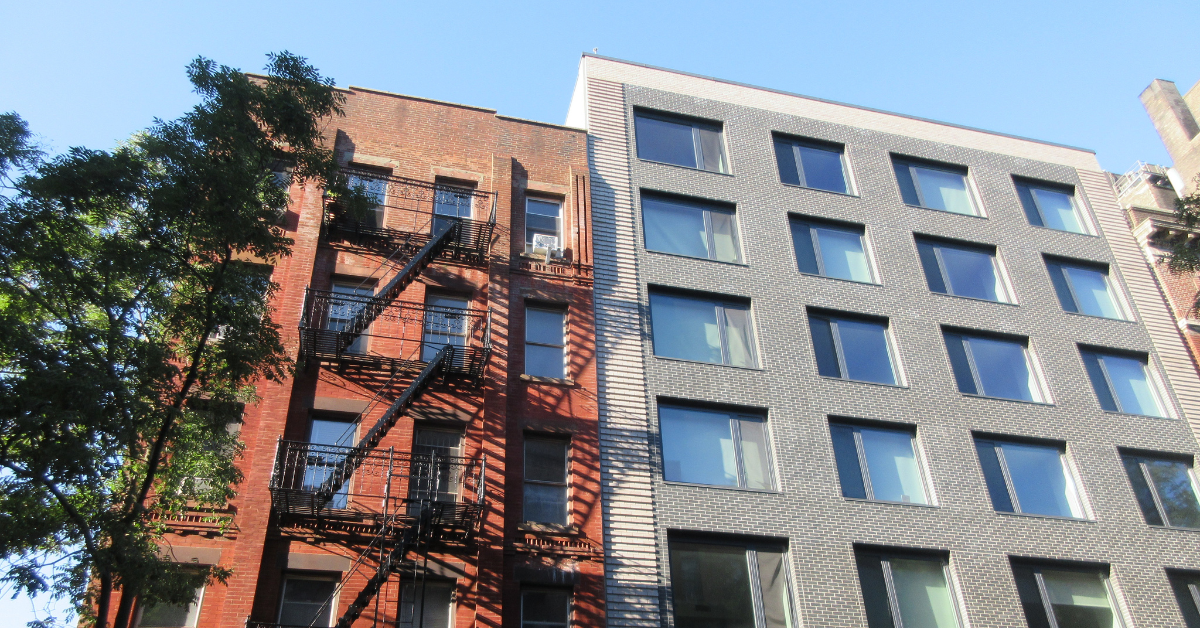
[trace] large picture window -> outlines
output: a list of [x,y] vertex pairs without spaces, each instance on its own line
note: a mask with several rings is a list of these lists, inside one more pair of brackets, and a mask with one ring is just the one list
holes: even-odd
[[921,264],[930,290],[939,293],[998,302],[1013,302],[1001,273],[994,248],[926,238],[917,238],[916,243]]
[[729,173],[725,151],[721,125],[657,113],[637,112],[635,118],[636,147],[639,159],[665,163],[721,173]]
[[810,312],[809,320],[819,374],[828,377],[887,384],[898,384],[891,346],[888,336],[886,320],[846,317],[820,312]]
[[782,183],[841,193],[849,193],[849,188],[843,146],[835,144],[776,135],[774,139],[775,153]]
[[643,194],[641,201],[646,249],[650,250],[726,262],[741,262],[741,257],[734,211],[729,207],[710,203],[656,195]]
[[901,628],[909,626],[924,628],[956,628],[960,625],[956,605],[949,585],[950,581],[947,560],[942,556],[906,552],[892,553],[881,550],[857,548],[855,555],[866,612],[868,628]]
[[744,367],[758,367],[753,337],[750,309],[747,304],[664,293],[650,293],[654,353],[658,356]]
[[1167,417],[1164,399],[1148,369],[1148,358],[1134,354],[1101,351],[1090,349],[1081,349],[1081,355],[1101,407],[1106,411],[1160,417]]
[[1085,518],[1076,484],[1062,449],[1052,446],[994,440],[985,438],[976,438],[975,443],[991,500],[996,511],[1074,518]]
[[946,330],[944,336],[953,372],[960,392],[968,394],[1007,399],[1037,402],[1045,402],[1045,397],[1027,348],[1027,340],[1008,337],[974,335]]
[[875,280],[865,247],[864,228],[860,225],[819,221],[793,216],[790,220],[792,240],[800,272],[872,284]]
[[1151,525],[1191,528],[1200,528],[1200,493],[1197,489],[1196,479],[1190,462],[1182,459],[1128,452],[1122,452],[1122,460],[1136,497],[1147,523]]
[[830,427],[842,492],[844,497],[906,503],[925,504],[929,503],[920,467],[915,452],[913,433],[909,430],[836,423],[831,423]]
[[1028,625],[1032,627],[1085,628],[1121,628],[1123,623],[1115,609],[1113,601],[1115,597],[1111,588],[1106,567],[1085,568],[1052,564],[1044,565],[1020,562],[1013,562],[1012,568],[1020,600]]
[[676,628],[797,628],[790,595],[786,553],[783,547],[772,545],[736,544],[669,539],[669,556],[675,624]]
[[1089,234],[1090,229],[1075,198],[1074,191],[1070,186],[1065,186],[1018,179],[1015,183],[1017,191],[1030,224],[1074,233]]
[[664,479],[670,481],[768,490],[774,488],[768,451],[768,441],[765,421],[758,415],[664,405],[659,405],[659,423],[663,449]]
[[894,157],[893,162],[894,169],[903,199],[906,204],[959,214],[979,216],[981,212],[967,179],[967,169],[963,167]]

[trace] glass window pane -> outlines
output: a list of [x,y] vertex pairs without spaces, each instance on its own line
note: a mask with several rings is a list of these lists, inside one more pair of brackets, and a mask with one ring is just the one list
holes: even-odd
[[736,262],[740,259],[737,242],[734,215],[728,212],[710,210],[709,214],[713,232],[713,253],[712,258],[719,261]]
[[1021,603],[1029,628],[1051,628],[1037,581],[1035,568],[1027,565],[1013,564],[1012,567],[1015,581]]
[[916,626],[934,628],[956,628],[958,624],[943,566],[939,561],[929,560],[893,558],[889,560],[892,573],[897,602],[902,622],[907,626]]
[[1100,359],[1103,363],[1122,411],[1127,413],[1161,417],[1165,416],[1152,384],[1147,375],[1145,363],[1134,358],[1112,355],[1101,355]]
[[829,319],[810,317],[810,330],[814,345],[814,350],[820,375],[828,377],[842,377],[841,371],[837,356],[831,324]]
[[860,431],[874,498],[880,500],[927,504],[924,487],[913,449],[911,434],[903,431],[862,428]]
[[1031,190],[1027,185],[1017,183],[1016,188],[1028,220],[1031,225],[1038,226],[1045,226],[1034,201]]
[[819,274],[819,268],[817,262],[815,249],[813,243],[810,224],[792,220],[791,227],[792,238],[800,273]]
[[332,598],[338,583],[331,580],[316,580],[289,578],[285,581],[278,623],[286,625],[307,626],[327,628],[331,625]]
[[639,158],[695,168],[697,165],[692,126],[643,116],[635,116],[636,141]]
[[1085,367],[1102,408],[1108,411],[1115,412],[1119,411],[1100,363],[1101,356],[1091,352],[1083,351],[1081,354]]
[[1120,311],[1111,292],[1107,274],[1097,270],[1079,267],[1066,266],[1062,267],[1072,286],[1079,310],[1083,313],[1095,316],[1118,319],[1122,318]]
[[[470,218],[472,214],[472,189],[439,185],[435,192],[435,198],[434,211],[435,215],[465,218]],[[441,226],[448,225],[453,221],[443,221],[437,224]],[[435,231],[440,227],[435,226]]]
[[867,618],[868,628],[896,628],[892,615],[881,556],[877,554],[858,550],[856,554],[856,561]]
[[1031,401],[1041,401],[1034,374],[1027,359],[1025,348],[1019,343],[988,338],[970,337],[968,341],[975,367],[982,384],[984,396]]
[[703,162],[703,169],[714,172],[723,173],[728,173],[729,169],[725,158],[721,130],[699,126],[698,130]]
[[1176,600],[1184,618],[1186,628],[1200,628],[1200,587],[1200,575],[1193,573],[1169,572],[1169,577]]
[[535,343],[562,346],[564,342],[564,313],[560,310],[547,310],[526,308],[526,341]]
[[903,202],[909,205],[920,206],[920,201],[909,165],[905,162],[895,161],[893,165],[902,196]]
[[452,628],[452,611],[455,584],[451,582],[437,581],[426,581],[421,585],[405,584],[404,593],[405,600],[412,600],[413,612],[408,617],[421,617],[421,624],[408,620],[401,620],[401,628],[412,628],[416,626],[423,628]]
[[1078,626],[1088,628],[1115,628],[1117,624],[1111,606],[1105,582],[1098,573],[1091,573],[1043,569],[1041,571],[1049,601],[1059,626],[1063,628]]
[[523,521],[567,525],[567,486],[562,486],[528,483],[524,484],[524,500]]
[[765,618],[765,628],[792,628],[793,622],[784,552],[757,549],[758,573]]
[[774,141],[774,145],[778,168],[782,182],[787,184],[798,185],[802,185],[797,170],[793,147],[793,143],[776,138]]
[[939,247],[946,274],[949,280],[951,291],[954,295],[1003,302],[1005,293],[1000,276],[996,269],[994,256],[982,250],[943,245]]
[[755,621],[746,553],[744,548],[711,544],[672,542],[669,549],[675,620],[677,628],[755,628]]
[[1062,265],[1057,263],[1047,262],[1048,271],[1053,285],[1060,302],[1064,310],[1070,312],[1078,312],[1079,308],[1076,302]]
[[522,591],[522,618],[523,626],[565,626],[569,623],[570,613],[570,590],[536,590],[536,591]]
[[745,476],[743,485],[747,488],[768,490],[772,488],[772,477],[768,455],[766,430],[764,421],[753,419],[739,418],[740,431],[740,446]]
[[873,281],[868,262],[863,246],[863,239],[861,233],[825,227],[815,227],[818,238],[824,269],[827,276],[869,283]]
[[918,253],[930,291],[945,294],[948,290],[942,275],[941,266],[933,243],[917,240]]
[[976,447],[986,485],[995,510],[1003,512],[1014,512],[1014,508],[1009,494],[1003,471],[996,453],[994,441],[976,441]]
[[1122,461],[1134,491],[1137,500],[1146,520],[1149,525],[1165,525],[1154,499],[1153,493],[1143,473],[1140,458],[1129,456],[1122,456]]
[[1069,476],[1061,453],[1057,448],[1011,443],[1001,444],[1009,473],[1022,513],[1027,513],[1079,518],[1083,516],[1073,481]]
[[526,480],[532,480],[565,483],[567,478],[567,457],[568,445],[567,441],[528,438],[525,442],[525,452],[524,476]]
[[1074,207],[1072,195],[1058,191],[1036,188],[1031,188],[1031,193],[1036,200],[1046,227],[1077,233],[1087,233]]
[[565,377],[564,353],[562,348],[537,345],[525,345],[525,374],[537,377],[561,378]]
[[965,176],[959,173],[914,166],[925,207],[956,213],[971,215],[976,214],[967,186]]
[[796,146],[801,156],[801,161],[804,173],[806,187],[845,193],[847,189],[843,168],[841,152],[807,146],[800,145]]
[[738,486],[737,466],[729,414],[665,406],[659,408],[659,419],[664,461],[664,480],[723,486]]
[[896,383],[889,354],[885,326],[881,324],[863,321],[842,319],[837,321],[837,328],[843,350],[848,379],[891,384]]
[[645,240],[647,249],[695,257],[708,258],[710,253],[703,209],[688,204],[677,203],[662,199],[644,196],[642,200],[643,220],[645,227]]
[[1144,463],[1159,495],[1169,526],[1200,528],[1200,503],[1190,470],[1190,466],[1180,461],[1155,459],[1147,459]]
[[838,473],[843,495],[850,498],[867,499],[865,486],[861,472],[857,448],[854,436],[854,428],[845,425],[831,424],[830,428]]
[[722,364],[721,344],[716,305],[712,302],[660,294],[651,294],[651,312],[655,355]]
[[143,608],[140,619],[137,624],[137,628],[193,628],[197,626],[203,592],[203,586],[196,590],[191,604],[184,605],[160,604]]
[[724,309],[726,327],[725,330],[728,359],[726,363],[734,366],[751,367],[758,366],[754,356],[752,332],[748,310],[727,305]]

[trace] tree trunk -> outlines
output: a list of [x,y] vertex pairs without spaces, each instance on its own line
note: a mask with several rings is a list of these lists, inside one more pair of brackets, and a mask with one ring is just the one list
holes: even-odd
[[100,591],[97,603],[97,615],[95,628],[107,628],[109,609],[112,591],[112,579],[110,575],[103,572],[100,576]]
[[121,591],[121,597],[116,617],[114,619],[112,628],[126,628],[129,626],[132,613],[134,599],[136,597],[135,592],[124,586]]

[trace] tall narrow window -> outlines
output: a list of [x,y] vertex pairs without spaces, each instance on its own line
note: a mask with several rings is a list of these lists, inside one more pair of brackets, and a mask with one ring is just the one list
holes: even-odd
[[1123,624],[1113,605],[1114,596],[1108,581],[1107,567],[1082,568],[1053,565],[1041,565],[1013,562],[1012,567],[1019,596],[1028,625],[1032,627],[1083,628],[1121,628]]
[[1200,628],[1200,572],[1168,571],[1168,576],[1179,607],[1184,618],[1186,628]]
[[554,378],[564,378],[566,361],[565,320],[565,312],[560,309],[526,307],[525,373],[532,376]]
[[728,262],[741,262],[735,216],[731,208],[711,203],[654,195],[642,194],[642,211],[646,248],[650,250]]
[[521,628],[569,628],[571,620],[571,591],[566,589],[543,589],[523,588],[521,594]]
[[822,376],[895,385],[897,381],[891,346],[888,337],[886,320],[859,318],[839,317],[829,314],[810,312],[809,321],[819,372]]
[[205,587],[201,586],[195,590],[195,594],[191,603],[186,605],[170,604],[160,604],[142,607],[139,611],[139,617],[135,624],[136,628],[193,628],[197,627]]
[[1076,200],[1073,187],[1022,180],[1015,180],[1016,187],[1030,225],[1083,234],[1091,233]]
[[957,609],[949,585],[948,564],[943,556],[912,553],[892,553],[861,548],[856,550],[856,560],[869,628],[902,628],[906,626],[925,628],[956,628],[960,626]]
[[[668,543],[675,625],[679,628],[710,628],[717,626],[736,628],[796,628],[789,589],[785,550],[780,546],[731,544],[670,539]],[[754,602],[761,599],[761,605]]]
[[526,205],[525,227],[526,231],[526,253],[537,255],[554,254],[564,248],[562,242],[562,228],[561,203],[547,199],[527,198]]
[[568,525],[568,457],[569,441],[561,439],[553,439],[530,437],[525,439],[524,476],[524,521],[564,525]]
[[1180,459],[1149,456],[1132,453],[1122,453],[1122,460],[1147,524],[1151,525],[1192,528],[1200,528],[1200,494],[1191,464]]
[[309,626],[315,628],[329,628],[332,624],[336,602],[335,596],[338,582],[331,578],[316,578],[289,575],[284,580],[278,619],[279,625],[292,626]]
[[915,454],[913,433],[906,430],[888,429],[836,423],[830,425],[841,487],[844,497],[906,503],[927,504],[928,500],[920,468]]
[[659,405],[659,422],[663,449],[664,479],[668,481],[768,490],[774,487],[769,457],[765,421],[758,415]]
[[[372,297],[374,292],[372,287],[359,284],[333,283],[331,289],[333,293],[328,311],[327,328],[334,331],[344,331],[350,329],[356,317],[360,315],[367,303],[367,298]],[[366,353],[369,327],[361,332],[345,350],[349,353]]]
[[[356,444],[358,423],[351,419],[327,417],[313,417],[310,422],[309,435],[309,450],[307,455],[303,487],[305,491],[317,492],[335,477],[343,465],[350,448]],[[347,507],[351,480],[346,480],[332,498],[322,506],[326,508],[343,509]]]
[[1012,301],[1002,276],[994,248],[956,243],[926,238],[917,238],[916,244],[929,289],[934,292],[991,301],[1006,302]]
[[976,438],[976,447],[994,509],[998,511],[1075,518],[1085,518],[1076,484],[1070,471],[1063,450],[1057,447]]
[[720,125],[667,115],[638,112],[635,116],[635,127],[637,152],[640,159],[654,161],[721,173],[729,172]]
[[754,368],[758,363],[755,352],[749,307],[743,304],[651,292],[650,299],[655,355],[659,356]]
[[1094,350],[1081,349],[1081,355],[1101,407],[1108,411],[1159,417],[1166,417],[1165,406],[1162,396],[1148,370],[1148,358],[1132,354],[1103,352]]
[[[422,351],[421,361],[430,362],[444,346],[448,345],[457,348],[466,347],[467,309],[469,303],[466,298],[431,294],[427,294],[425,305]],[[456,357],[461,359],[461,355]]]
[[403,586],[398,628],[454,628],[454,596],[456,583],[452,581],[434,580],[426,580],[420,583],[407,583]]
[[453,219],[468,219],[472,217],[474,189],[466,185],[437,182],[434,191],[434,214],[431,226],[431,233],[435,235],[449,228],[458,221]]
[[775,153],[782,183],[842,193],[848,193],[848,188],[843,146],[835,144],[808,140],[796,139],[776,135],[774,139]]
[[894,169],[903,199],[906,204],[960,214],[977,216],[982,215],[967,180],[967,168],[937,163],[916,161],[899,158],[893,158]]
[[968,394],[999,398],[1038,402],[1044,402],[1045,398],[1024,339],[1001,337],[968,335],[946,330],[944,335],[952,368],[960,392]]
[[412,450],[413,458],[409,487],[410,513],[420,512],[422,501],[449,503],[457,502],[461,491],[464,466],[462,462],[464,434],[460,431],[445,429],[417,428],[414,433]]
[[1064,311],[1122,320],[1126,317],[1119,303],[1107,266],[1065,261],[1055,258],[1046,258],[1046,264],[1055,290]]
[[792,240],[800,272],[868,283],[875,281],[864,243],[864,228],[860,225],[828,222],[792,217],[790,221]]
[[385,220],[387,184],[386,179],[350,174],[348,178],[348,187],[358,189],[372,203],[370,221],[374,227],[385,227]]

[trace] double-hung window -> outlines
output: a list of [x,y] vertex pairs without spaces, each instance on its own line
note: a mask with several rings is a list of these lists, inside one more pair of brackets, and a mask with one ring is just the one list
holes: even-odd
[[1167,574],[1178,604],[1185,620],[1185,628],[1200,628],[1200,573],[1170,570]]
[[725,152],[722,129],[720,124],[661,114],[640,111],[635,113],[635,127],[637,154],[640,159],[671,164],[726,174],[730,172]]
[[521,628],[569,628],[571,617],[571,591],[567,589],[522,588],[521,595]]
[[741,262],[735,215],[732,207],[709,202],[643,193],[641,199],[645,246],[649,250],[726,262]]
[[402,589],[400,616],[397,628],[454,628],[454,601],[456,582],[446,580],[427,580],[417,583],[407,582]]
[[566,343],[565,310],[557,309],[526,307],[525,373],[532,376],[564,379],[566,367]]
[[474,188],[463,185],[441,181],[436,183],[434,193],[433,219],[431,225],[431,233],[436,235],[449,228],[459,221],[455,219],[467,219],[472,218],[474,194]]
[[855,555],[867,618],[868,628],[898,628],[909,627],[932,628],[956,628],[960,626],[958,612],[950,586],[949,570],[946,558],[942,555],[907,552],[891,552],[869,548],[856,548]]
[[1106,265],[1092,264],[1047,257],[1045,261],[1056,293],[1064,311],[1114,319],[1123,319],[1127,318],[1116,296],[1116,291]]
[[1000,302],[1013,302],[1012,297],[1005,283],[994,248],[920,237],[915,241],[927,283],[931,291],[943,294]]
[[327,628],[331,626],[336,604],[335,594],[338,589],[338,580],[328,577],[309,577],[289,575],[284,580],[278,617],[278,624],[286,626],[310,626],[314,628]]
[[1074,188],[1066,186],[1018,179],[1014,181],[1028,220],[1031,225],[1082,234],[1091,234],[1089,226],[1075,198]]
[[675,539],[669,539],[668,543],[674,618],[676,628],[711,628],[721,626],[733,628],[797,628],[792,605],[785,548],[777,545],[735,544]]
[[843,495],[850,498],[921,504],[929,504],[922,475],[915,452],[913,433],[908,430],[835,423],[830,425],[837,467]]
[[864,227],[860,225],[819,221],[795,216],[790,218],[792,240],[800,272],[866,283],[874,283],[875,281],[865,244]]
[[953,372],[960,392],[973,395],[1036,402],[1045,402],[1046,398],[1035,369],[1032,357],[1027,349],[1028,339],[1010,337],[975,335],[944,329],[944,336]]
[[524,449],[524,498],[523,521],[564,525],[568,524],[568,461],[569,441],[561,439],[526,437]]
[[774,147],[780,175],[782,183],[848,194],[849,188],[843,145],[776,135],[774,139]]
[[809,311],[809,325],[820,376],[894,385],[898,383],[893,352],[888,332],[887,319],[851,317],[817,311]]
[[356,189],[366,197],[371,206],[370,222],[376,227],[384,227],[386,198],[387,194],[387,183],[386,179],[350,174],[348,178],[348,187]]
[[1122,452],[1122,460],[1146,521],[1150,525],[1191,528],[1200,528],[1200,498],[1192,465],[1183,459],[1141,454],[1132,452]]
[[201,586],[196,589],[191,603],[184,605],[164,603],[140,607],[138,618],[134,625],[138,628],[193,628],[197,627],[205,587]]
[[469,302],[467,298],[431,294],[427,294],[426,299],[423,326],[422,361],[430,362],[444,346],[450,345],[460,351],[455,360],[460,363],[464,358],[460,350],[466,345],[467,325],[467,309]]
[[667,293],[651,292],[650,297],[654,352],[656,356],[745,367],[758,367],[758,361],[755,350],[749,304]]
[[1081,349],[1081,355],[1101,407],[1107,411],[1166,418],[1164,399],[1148,369],[1148,357],[1144,355]]
[[1001,441],[976,437],[975,442],[981,466],[995,511],[1074,518],[1085,518],[1079,493],[1062,448],[1058,446]]
[[[353,326],[356,319],[360,316],[374,294],[374,287],[361,284],[333,283],[331,287],[332,294],[328,311],[327,329],[334,331],[347,331]],[[344,350],[349,353],[365,353],[367,349],[367,337],[370,327],[362,330]]]
[[551,254],[562,249],[562,218],[561,214],[562,206],[560,202],[547,199],[535,198],[527,198],[525,219],[526,243],[525,252],[529,254],[542,255]]
[[1113,592],[1108,579],[1107,566],[1097,566],[1093,568],[1019,562],[1013,561],[1012,568],[1019,596],[1028,626],[1035,627],[1073,628],[1120,628],[1124,625],[1115,609]]
[[[313,416],[310,422],[307,454],[304,459],[306,464],[302,489],[307,491],[316,493],[331,486],[337,473],[343,469],[347,456],[357,439],[358,422],[335,416]],[[325,508],[344,509],[348,506],[349,491],[352,479],[346,479],[329,501],[321,505]]]
[[666,405],[659,405],[659,423],[662,442],[664,479],[668,481],[767,490],[774,488],[771,470],[765,422],[761,415],[700,409]]
[[980,216],[981,212],[970,186],[965,167],[893,157],[894,169],[904,202],[910,205],[965,215]]

